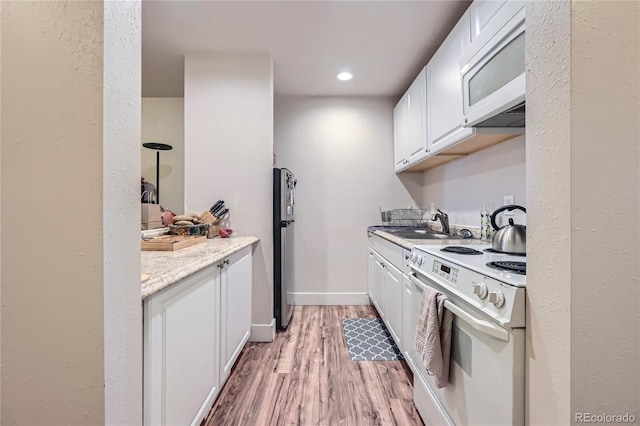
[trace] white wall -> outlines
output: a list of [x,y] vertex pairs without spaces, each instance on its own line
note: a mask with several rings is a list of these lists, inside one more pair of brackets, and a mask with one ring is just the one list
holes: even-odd
[[[450,224],[480,227],[480,211],[483,203],[491,202],[494,210],[503,205],[503,195],[514,195],[514,203],[526,208],[525,171],[525,136],[520,136],[465,157],[423,172],[420,203],[425,208],[429,208],[431,202],[448,214]],[[518,213],[514,220],[518,223],[526,224],[526,215]]]
[[[1,281],[2,273],[2,244],[0,244],[0,308],[2,305],[2,279]],[[1,307],[0,309],[0,369],[2,365],[2,322]],[[0,29],[0,86],[1,86],[2,78],[2,32]],[[2,210],[1,206],[2,194],[2,174],[0,170],[0,225],[2,222]],[[0,377],[0,423],[2,418],[2,403],[3,399],[2,394],[2,381]],[[2,160],[2,133],[0,130],[0,165]],[[0,122],[1,124],[2,110],[2,102],[0,102]],[[2,2],[0,2],[0,18],[2,15]],[[1,232],[2,225],[0,228],[0,241],[2,241]],[[0,89],[1,94],[1,88]]]
[[570,133],[571,117],[570,50],[571,28],[570,22],[571,2],[546,2],[530,1],[527,5],[526,59],[528,72],[527,77],[527,193],[532,202],[528,207],[527,240],[527,388],[527,423],[541,426],[570,424],[571,324],[570,310],[571,302],[571,148]]
[[1,423],[14,425],[111,424],[139,424],[141,420],[141,378],[139,260],[137,175],[139,171],[140,27],[140,4],[133,1],[115,8],[100,2],[59,2],[2,2],[2,131],[2,275],[1,279],[2,309]]
[[640,417],[640,283],[640,148],[638,141],[640,130],[640,4],[636,2],[532,2],[527,4],[527,69],[528,138],[527,151],[527,191],[532,201],[528,226],[527,289],[529,306],[527,328],[528,422],[533,425],[546,425],[576,423],[576,413],[635,415],[635,423]]
[[570,196],[571,218],[571,412],[633,413],[640,422],[640,8],[640,2],[578,2],[571,5],[571,192]]
[[124,2],[104,2],[104,89],[103,118],[103,198],[104,314],[104,359],[105,425],[133,425],[142,423],[142,335],[141,289],[138,283],[140,272],[140,254],[139,231],[140,227],[139,186],[141,106],[140,102],[141,80],[141,1],[128,1]]
[[[2,13],[2,166],[2,327],[2,424],[104,424],[104,357],[102,197],[103,166],[102,151],[103,4],[99,2],[3,2]],[[21,224],[43,224],[53,208],[70,226],[65,226],[57,219],[44,234],[41,226],[17,226]]]
[[[162,98],[148,97],[142,99],[142,142],[159,142],[171,145],[174,149],[160,152],[160,204],[165,208],[177,213],[185,213],[184,206],[184,98]],[[156,184],[156,151],[141,146],[141,172],[147,181]]]
[[253,298],[252,323],[270,328],[273,321],[273,257],[272,224],[273,79],[272,61],[268,54],[211,54],[207,55],[185,55],[185,207],[187,211],[200,213],[206,210],[220,197],[231,210],[230,227],[244,234],[256,235],[261,239],[254,251],[253,262]]
[[[414,202],[408,192],[393,171],[392,113],[393,100],[386,98],[277,97],[275,109],[275,141],[277,166],[290,168],[297,176],[295,240],[296,249],[295,264],[295,293],[324,293],[324,296],[296,296],[298,303],[327,300],[342,300],[348,304],[352,300],[368,303],[361,295],[367,291],[367,226],[380,223],[379,205],[385,209],[407,207]],[[359,293],[361,297],[351,296],[341,297],[326,295],[334,293]]]

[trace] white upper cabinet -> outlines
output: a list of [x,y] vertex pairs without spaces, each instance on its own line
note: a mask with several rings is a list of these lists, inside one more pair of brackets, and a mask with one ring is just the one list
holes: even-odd
[[424,67],[394,109],[394,136],[395,168],[396,172],[407,168],[426,157],[427,140],[426,105],[426,67]]
[[437,153],[451,145],[473,135],[475,129],[462,127],[463,123],[463,97],[462,82],[459,61],[460,56],[470,44],[470,11],[467,10],[429,62],[427,66],[427,92],[428,130],[428,149],[431,154]]
[[408,131],[408,93],[405,94],[395,107],[393,113],[394,139],[394,148],[395,170],[397,171],[406,167],[408,163],[408,158],[407,149],[408,145],[407,141]]
[[426,67],[424,67],[412,84],[408,90],[408,126],[409,130],[408,141],[408,160],[412,164],[426,156],[427,141],[426,134],[427,130],[426,115]]
[[475,0],[466,12],[470,14],[471,34],[470,33],[472,43],[479,35],[492,18],[505,3],[505,0]]
[[495,126],[465,127],[465,99],[461,61],[475,45],[480,46],[488,42],[494,27],[500,26],[504,17],[512,9],[521,8],[520,1],[512,0],[475,0],[460,19],[398,104],[394,110],[394,129],[395,169],[396,173],[407,171],[413,172],[426,170],[489,147],[524,133],[524,127]]

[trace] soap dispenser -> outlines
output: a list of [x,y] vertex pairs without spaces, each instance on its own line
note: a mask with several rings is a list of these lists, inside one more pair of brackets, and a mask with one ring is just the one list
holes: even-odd
[[480,215],[480,240],[488,240],[490,237],[491,227],[489,207],[489,203],[483,203],[481,208]]

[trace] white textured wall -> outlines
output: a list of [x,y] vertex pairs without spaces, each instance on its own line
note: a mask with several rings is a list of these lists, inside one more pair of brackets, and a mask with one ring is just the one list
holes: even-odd
[[576,413],[622,415],[629,413],[640,419],[640,295],[638,278],[640,274],[640,66],[640,5],[636,2],[534,2],[528,2],[527,17],[527,101],[528,105],[527,190],[530,201],[528,232],[528,386],[528,422],[533,425],[574,424]]
[[298,180],[296,195],[295,266],[295,292],[330,293],[364,293],[367,289],[367,226],[380,223],[379,205],[386,209],[407,207],[413,203],[412,198],[393,171],[393,141],[392,118],[393,100],[386,98],[277,97],[275,112],[275,139],[277,166],[292,169]]
[[273,140],[273,66],[269,54],[205,54],[199,55],[185,55],[185,210],[200,213],[208,208],[219,198],[224,199],[231,212],[230,226],[244,234],[256,235],[260,240],[253,255],[253,295],[252,324],[271,324],[273,317],[273,253],[272,230],[272,162]]
[[[2,299],[2,283],[1,279],[2,275],[2,246],[0,243],[0,367],[2,364],[2,317],[1,313]],[[0,29],[0,100],[1,98],[2,66],[2,32]],[[1,233],[2,213],[1,203],[2,197],[2,174],[0,171],[0,241],[2,241]],[[2,380],[0,376],[0,423],[2,418]],[[0,165],[2,160],[2,132],[0,131]],[[2,102],[0,102],[0,129],[2,128]],[[2,3],[0,0],[0,18],[2,15]],[[1,366],[0,368],[0,375],[1,373]]]
[[[527,200],[525,186],[525,136],[518,136],[516,138],[426,171],[422,174],[420,203],[425,208],[429,208],[431,202],[448,214],[450,224],[480,227],[480,212],[483,203],[491,202],[494,210],[503,205],[504,195],[514,195],[515,204],[527,208]],[[515,223],[526,224],[526,215],[516,212]]]
[[[526,188],[529,201],[527,229],[527,380],[528,424],[542,426],[568,424],[570,415],[571,287],[572,278],[571,271],[571,156],[570,123],[571,119],[570,66],[570,3],[529,1],[527,5],[526,59],[527,67],[527,181]],[[589,207],[595,208],[597,203],[593,200]]]
[[103,232],[103,2],[55,2],[3,2],[1,20],[2,42],[2,165],[2,251],[2,357],[1,374],[2,396],[2,425],[89,425],[105,423]]
[[640,422],[640,121],[640,2],[579,2],[572,2],[571,32],[571,268],[571,412],[633,413]]
[[117,426],[142,424],[142,340],[141,289],[138,283],[140,272],[139,231],[140,227],[139,184],[141,107],[141,1],[113,2],[104,2],[104,59],[103,180],[104,308],[104,340],[105,424]]
[[[159,142],[171,145],[174,149],[160,152],[160,200],[163,207],[177,213],[185,213],[184,206],[184,98],[158,98],[148,97],[142,99],[142,142]],[[142,174],[148,182],[156,183],[156,151],[141,147],[141,166]]]

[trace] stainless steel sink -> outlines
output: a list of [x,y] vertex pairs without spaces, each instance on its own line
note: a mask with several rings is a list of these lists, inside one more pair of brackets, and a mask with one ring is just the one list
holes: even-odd
[[429,230],[419,229],[391,229],[387,230],[382,230],[400,238],[407,239],[433,239],[437,240],[452,239],[462,239],[462,237],[455,235],[451,235],[437,232]]

